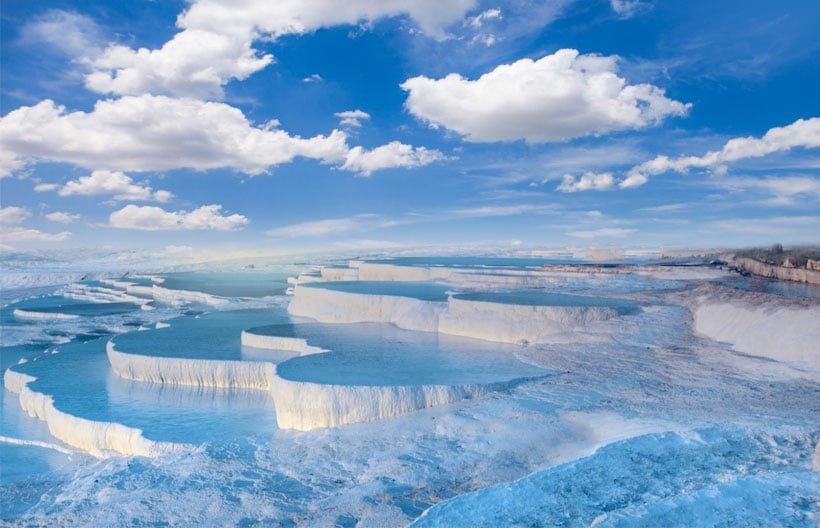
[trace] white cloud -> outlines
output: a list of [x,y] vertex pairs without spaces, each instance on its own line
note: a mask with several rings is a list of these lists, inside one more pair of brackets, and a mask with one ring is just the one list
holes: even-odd
[[601,228],[594,230],[583,230],[567,232],[567,235],[578,238],[588,239],[595,238],[622,238],[637,232],[637,229],[613,228]]
[[611,9],[622,18],[630,18],[641,12],[651,8],[651,5],[640,0],[610,0]]
[[355,127],[356,128],[361,127],[361,121],[365,120],[369,120],[371,116],[367,113],[358,109],[356,110],[352,110],[335,113],[335,116],[340,118],[340,125],[343,126]]
[[14,227],[0,231],[0,243],[27,242],[33,241],[54,242],[62,241],[73,235],[68,231],[54,234],[50,233],[46,233],[38,230],[30,228]]
[[762,157],[778,152],[788,151],[794,148],[820,148],[820,118],[815,117],[808,119],[800,119],[789,125],[770,129],[765,135],[759,138],[751,137],[734,138],[730,140],[719,150],[709,152],[702,156],[687,156],[672,158],[663,155],[633,167],[619,184],[620,188],[633,188],[645,184],[651,176],[672,171],[685,174],[690,168],[713,168],[720,171],[722,165],[746,159]]
[[302,82],[307,83],[318,82],[322,82],[324,79],[319,74],[315,73],[311,75],[302,79]]
[[120,45],[112,45],[91,63],[93,70],[86,78],[87,87],[98,92],[122,95],[165,94],[199,97],[222,97],[222,87],[234,79],[242,80],[273,62],[273,56],[259,53],[251,47],[254,41],[262,39],[275,39],[283,35],[308,33],[324,27],[372,23],[382,18],[409,15],[424,32],[437,38],[445,38],[444,29],[464,16],[476,4],[475,0],[455,0],[443,3],[437,0],[349,0],[342,2],[331,0],[313,0],[301,2],[272,2],[268,0],[245,0],[240,3],[223,0],[199,0],[191,3],[190,7],[178,17],[177,24],[182,30],[160,48],[152,50],[141,48],[136,50]]
[[495,34],[484,31],[484,27],[488,22],[502,20],[502,11],[498,8],[495,8],[486,10],[475,16],[466,18],[464,26],[476,31],[476,33],[469,42],[474,43],[480,43],[488,46],[492,46],[497,42],[498,38]]
[[92,62],[93,71],[86,76],[86,87],[95,92],[123,95],[162,94],[174,94],[199,98],[222,97],[222,87],[232,79],[242,80],[274,61],[271,55],[259,55],[251,46],[251,35],[234,36],[218,32],[189,29],[177,34],[160,48],[155,50],[143,48],[136,50],[120,45],[112,45]]
[[797,237],[802,237],[807,241],[816,242],[816,235],[820,230],[820,216],[805,216],[785,216],[765,218],[742,218],[716,221],[710,224],[708,228],[725,234],[749,234],[763,237],[778,238],[784,240],[793,240]]
[[162,97],[142,96],[99,101],[92,112],[70,112],[48,100],[31,107],[22,107],[7,114],[0,122],[0,149],[14,153],[20,158],[30,158],[72,163],[85,168],[118,171],[145,171],[190,168],[202,170],[229,167],[251,174],[261,173],[271,166],[291,161],[295,156],[318,158],[327,162],[342,161],[347,153],[346,136],[340,131],[307,139],[291,136],[284,131],[252,126],[239,109],[220,103]]
[[343,218],[331,219],[303,222],[269,230],[266,234],[278,238],[293,238],[312,237],[356,231],[363,231],[399,225],[397,221],[388,219],[380,215],[370,214],[361,214]]
[[31,45],[40,45],[46,43],[56,50],[66,54],[75,59],[80,59],[93,56],[100,52],[102,38],[101,33],[95,22],[90,18],[75,12],[57,9],[51,9],[21,27],[20,36],[22,42]]
[[423,166],[446,158],[440,151],[421,147],[415,147],[394,141],[369,151],[359,146],[351,148],[347,154],[346,159],[341,169],[357,172],[365,176],[370,176],[374,171],[391,168],[413,168]]
[[684,203],[673,203],[657,206],[653,206],[641,208],[640,211],[643,211],[653,213],[663,213],[674,212],[682,210],[692,204]]
[[820,200],[820,180],[805,176],[781,176],[761,178],[741,177],[734,178],[730,177],[711,179],[709,184],[722,189],[740,192],[756,192],[772,197],[762,203],[765,205],[782,206],[792,205],[796,199],[802,197]]
[[20,169],[24,166],[24,162],[16,157],[13,152],[5,150],[0,145],[0,179],[10,177],[16,171]]
[[30,216],[30,212],[25,208],[13,206],[6,207],[0,208],[0,225],[5,225],[5,226],[22,224]]
[[72,223],[79,219],[82,216],[78,214],[74,214],[63,212],[53,212],[45,215],[45,218],[53,222],[65,224]]
[[470,17],[465,21],[465,23],[477,29],[481,28],[487,20],[500,19],[502,18],[502,11],[498,8],[492,8],[484,11],[476,16]]
[[250,222],[247,218],[238,214],[224,216],[220,214],[221,206],[216,204],[202,206],[190,212],[182,211],[170,212],[158,207],[129,205],[110,214],[109,223],[111,227],[147,231],[211,230],[218,231],[231,231],[239,229]]
[[579,178],[569,174],[564,175],[561,184],[555,189],[564,192],[574,192],[592,190],[605,191],[613,188],[615,181],[614,176],[610,173],[599,173],[587,172]]
[[630,85],[616,74],[617,57],[605,57],[594,55],[581,55],[574,49],[563,49],[537,60],[523,59],[511,64],[504,64],[475,80],[469,80],[455,73],[438,80],[422,76],[411,78],[400,86],[408,92],[406,106],[412,114],[436,127],[442,126],[463,135],[470,142],[511,141],[521,139],[534,143],[565,140],[571,138],[620,130],[641,128],[659,123],[667,117],[685,115],[690,105],[666,98],[663,89],[647,84]]
[[33,106],[18,108],[0,119],[0,158],[20,166],[23,162],[40,160],[70,163],[92,170],[144,172],[189,168],[199,170],[230,168],[253,175],[262,173],[274,166],[290,162],[297,157],[316,159],[323,163],[342,164],[342,169],[362,172],[366,175],[383,168],[420,166],[444,158],[440,152],[394,142],[369,151],[360,147],[350,148],[347,144],[347,135],[340,130],[310,138],[289,135],[286,131],[274,128],[275,121],[263,126],[253,126],[238,109],[222,103],[144,95],[97,102],[92,112],[70,112],[48,100]]
[[131,178],[122,172],[114,171],[97,170],[92,172],[90,176],[83,176],[76,180],[70,181],[62,186],[51,184],[40,184],[35,187],[35,191],[58,190],[59,196],[84,195],[113,195],[113,199],[117,201],[154,201],[164,203],[170,200],[172,193],[163,190],[153,191],[150,186],[142,186],[135,184]]
[[451,214],[457,217],[491,217],[514,216],[531,213],[535,214],[553,211],[553,207],[547,205],[525,204],[518,204],[516,205],[490,206],[485,206],[457,209],[450,211]]
[[183,28],[193,28],[231,34],[247,34],[256,31],[263,35],[274,38],[284,35],[309,33],[320,28],[374,22],[383,18],[408,15],[416,22],[422,31],[435,37],[444,37],[446,27],[459,20],[476,5],[476,0],[455,0],[444,2],[437,0],[350,0],[343,2],[332,0],[312,0],[296,2],[271,2],[267,0],[245,0],[240,4],[224,0],[198,0],[193,2],[189,10],[179,16],[178,25]]
[[17,242],[40,241],[61,241],[71,236],[71,232],[63,232],[55,234],[45,233],[36,229],[20,227],[32,214],[25,208],[13,206],[0,208],[0,225],[4,227],[0,232],[0,244]]

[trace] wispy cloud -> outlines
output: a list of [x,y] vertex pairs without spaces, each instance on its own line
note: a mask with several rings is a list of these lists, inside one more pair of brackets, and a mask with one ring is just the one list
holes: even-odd
[[[557,190],[568,192],[576,191],[605,190],[616,187],[622,189],[634,189],[647,183],[651,177],[670,172],[684,174],[693,169],[709,169],[714,174],[721,176],[727,172],[728,166],[744,160],[762,158],[777,153],[787,152],[796,149],[811,149],[820,148],[820,118],[815,117],[807,119],[800,119],[786,126],[770,128],[762,137],[741,137],[729,139],[719,150],[710,151],[700,156],[690,155],[675,157],[660,155],[633,166],[620,178],[609,172],[587,172],[579,178],[570,174],[566,175]],[[743,181],[748,187],[769,188],[773,190],[780,186],[785,189],[798,182],[782,179],[779,185],[773,178],[757,184],[748,179]],[[808,164],[812,168],[817,168],[813,162]],[[797,166],[806,166],[805,162]]]
[[398,221],[374,214],[360,214],[349,217],[309,221],[285,226],[268,230],[267,235],[278,238],[292,238],[315,237],[344,233],[366,231],[392,227],[399,224]]
[[773,206],[788,206],[796,204],[800,199],[809,199],[816,203],[820,203],[820,179],[807,176],[778,176],[761,178],[743,177],[730,177],[714,178],[708,181],[706,185],[737,192],[743,192],[764,195],[764,200],[755,203]]
[[483,206],[450,210],[449,215],[457,217],[490,217],[513,216],[527,214],[543,214],[553,212],[557,209],[551,205],[527,204],[511,204],[513,205],[489,206]]
[[804,215],[798,216],[754,217],[737,218],[715,221],[709,224],[709,228],[724,235],[739,234],[748,234],[760,237],[776,237],[789,240],[801,237],[806,241],[816,242],[817,234],[820,230],[820,216]]
[[765,135],[759,138],[751,137],[736,138],[729,140],[719,151],[711,151],[702,156],[686,156],[675,158],[662,155],[634,167],[628,173],[626,178],[619,182],[620,188],[633,188],[645,184],[650,176],[672,171],[680,173],[684,173],[692,168],[718,167],[745,159],[762,157],[777,152],[789,151],[794,148],[820,148],[820,118],[800,119],[789,125],[770,129]]
[[76,60],[88,60],[98,55],[103,51],[104,39],[101,31],[94,20],[74,11],[58,9],[52,9],[43,13],[22,26],[20,30],[20,39],[23,44],[40,46],[47,45],[50,49],[63,53]]
[[600,229],[570,231],[566,233],[568,236],[585,239],[604,238],[624,238],[637,232],[637,229],[617,228],[598,228]]
[[652,5],[651,2],[643,0],[610,0],[610,4],[613,11],[620,17],[626,19],[648,11],[652,9]]

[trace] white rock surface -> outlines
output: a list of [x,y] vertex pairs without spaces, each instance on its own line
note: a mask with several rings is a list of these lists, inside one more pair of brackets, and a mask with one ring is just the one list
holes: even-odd
[[731,344],[734,349],[745,354],[770,358],[780,361],[795,362],[820,372],[820,301],[809,299],[800,301],[790,300],[774,295],[739,291],[727,288],[699,288],[697,297],[690,304],[695,332],[710,339]]

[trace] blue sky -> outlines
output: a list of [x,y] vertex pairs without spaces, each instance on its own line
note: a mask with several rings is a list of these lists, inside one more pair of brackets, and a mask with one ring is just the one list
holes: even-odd
[[721,246],[820,243],[820,42],[815,35],[820,9],[818,1],[664,2],[647,0],[553,1],[314,0],[301,2],[194,0],[187,2],[11,2],[3,2],[0,102],[0,248],[6,251],[62,251],[85,247],[182,251],[251,252],[480,247],[508,248]]

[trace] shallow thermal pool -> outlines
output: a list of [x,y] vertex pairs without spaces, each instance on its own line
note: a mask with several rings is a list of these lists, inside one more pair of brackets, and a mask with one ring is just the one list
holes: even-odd
[[341,281],[337,282],[319,282],[302,284],[298,287],[326,289],[340,292],[373,295],[381,295],[407,297],[427,301],[446,302],[450,292],[454,289],[450,286],[427,282],[397,281]]
[[49,296],[21,301],[10,305],[3,309],[9,311],[18,318],[25,318],[15,314],[15,311],[21,311],[29,314],[58,317],[62,314],[67,316],[88,317],[125,314],[140,309],[140,305],[132,302],[90,302],[82,300],[77,300],[60,296]]
[[554,264],[558,265],[569,264],[583,264],[584,262],[573,258],[555,259],[531,258],[503,257],[398,257],[393,259],[373,260],[368,262],[403,266],[424,267],[484,268],[499,269],[537,269],[542,267],[546,264]]
[[[107,338],[82,343],[73,343],[61,346],[52,354],[15,366],[15,371],[34,376],[38,380],[28,383],[31,390],[52,396],[56,409],[74,416],[100,422],[114,422],[142,430],[144,436],[150,440],[198,444],[269,432],[276,428],[275,411],[268,392],[253,390],[203,388],[153,384],[121,379],[110,371],[105,351]],[[17,396],[6,394],[11,399]]]
[[611,308],[622,314],[634,313],[639,309],[640,303],[632,300],[603,297],[572,295],[548,292],[540,290],[523,290],[521,291],[495,292],[475,292],[458,294],[453,297],[459,300],[529,306],[582,307],[604,307]]
[[288,380],[340,385],[388,386],[393,385],[437,385],[480,384],[543,376],[549,372],[517,360],[515,353],[518,347],[432,333],[403,330],[391,324],[369,323],[338,325],[306,323],[302,324],[276,325],[251,329],[254,334],[304,338],[309,345],[326,349],[330,352],[298,357],[280,363],[277,367],[278,374]]
[[191,315],[169,320],[166,327],[124,334],[114,337],[113,342],[118,351],[133,354],[150,356],[201,359],[234,360],[246,359],[241,344],[241,330],[258,325],[289,322],[290,318],[283,307],[263,308],[219,311],[195,316]]
[[188,272],[180,272],[157,275],[162,280],[161,287],[170,289],[201,292],[222,297],[261,297],[283,295],[288,287],[287,280],[289,274],[285,272],[277,272],[250,270],[246,270],[242,272],[210,272],[206,271]]

